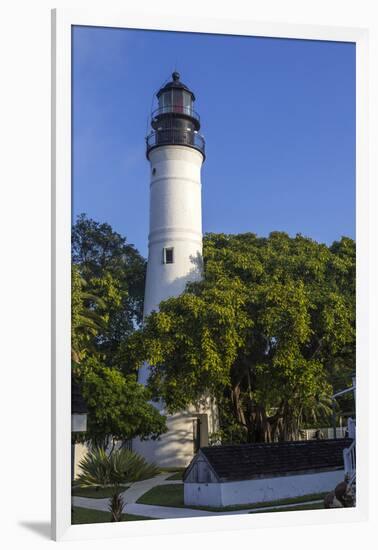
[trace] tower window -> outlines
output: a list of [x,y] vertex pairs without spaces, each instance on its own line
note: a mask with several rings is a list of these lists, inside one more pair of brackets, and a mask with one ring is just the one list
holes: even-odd
[[163,248],[163,263],[168,264],[172,264],[174,261],[174,253],[173,255],[174,250],[173,247],[171,248]]

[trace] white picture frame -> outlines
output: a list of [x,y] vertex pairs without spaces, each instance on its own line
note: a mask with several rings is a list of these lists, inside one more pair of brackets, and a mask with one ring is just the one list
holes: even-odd
[[[52,15],[52,217],[52,287],[53,291],[52,306],[52,531],[54,540],[71,540],[124,537],[142,535],[201,532],[214,530],[245,529],[305,524],[318,524],[359,521],[368,518],[368,468],[366,462],[369,454],[368,427],[368,402],[369,374],[363,366],[368,364],[368,224],[369,201],[368,194],[368,31],[360,28],[256,22],[242,19],[229,21],[188,17],[161,17],[104,9],[74,10],[53,10]],[[71,525],[71,410],[71,374],[70,369],[71,339],[70,331],[71,231],[71,29],[73,25],[211,33],[352,42],[356,43],[356,102],[357,114],[356,137],[356,193],[357,215],[357,357],[356,374],[357,378],[358,452],[357,462],[358,466],[357,507],[349,509],[316,510],[305,513],[242,515],[215,517],[101,524]]]

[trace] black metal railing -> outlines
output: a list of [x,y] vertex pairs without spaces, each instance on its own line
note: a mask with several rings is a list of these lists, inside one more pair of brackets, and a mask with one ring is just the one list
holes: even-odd
[[183,114],[188,116],[194,119],[199,123],[200,121],[200,117],[198,113],[194,109],[189,106],[177,105],[170,105],[166,106],[160,107],[153,111],[151,115],[152,120],[156,119],[159,116],[163,114]]
[[197,132],[182,129],[170,128],[168,129],[164,129],[153,131],[146,137],[147,155],[151,149],[159,146],[170,145],[184,145],[192,147],[200,151],[205,156],[205,140],[203,136]]

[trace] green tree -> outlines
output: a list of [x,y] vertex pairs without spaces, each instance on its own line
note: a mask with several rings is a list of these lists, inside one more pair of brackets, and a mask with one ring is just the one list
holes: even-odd
[[106,320],[98,311],[104,309],[104,303],[98,296],[86,292],[87,283],[81,276],[78,266],[73,264],[71,274],[71,352],[73,363],[78,364],[90,352],[95,351],[94,344],[94,340],[101,330],[105,328]]
[[208,234],[204,240],[204,280],[189,285],[185,293],[160,304],[158,312],[153,312],[146,320],[145,325],[122,346],[123,356],[127,363],[147,360],[152,366],[149,386],[155,397],[162,397],[171,413],[210,394],[216,396],[221,408],[223,440],[264,441],[295,438],[302,424],[314,418],[321,419],[329,414],[329,398],[338,382],[337,374],[341,369],[346,380],[353,373],[355,348],[354,267],[354,241],[345,238],[329,247],[299,235],[292,239],[285,233],[274,232],[267,238],[259,238],[252,234],[230,235]]
[[145,260],[138,252],[132,244],[127,243],[126,239],[112,229],[108,223],[100,223],[88,218],[82,213],[77,219],[72,229],[72,258],[73,264],[78,266],[81,276],[86,282],[86,291],[96,296],[102,300],[103,308],[98,311],[107,321],[101,331],[98,331],[94,339],[94,345],[107,366],[116,366],[116,358],[118,349],[122,341],[135,330],[140,323],[142,318],[145,274],[146,264]]
[[83,396],[88,408],[88,420],[87,431],[76,439],[83,441],[90,441],[93,445],[106,447],[118,440],[129,440],[138,436],[143,439],[150,438],[155,439],[166,431],[165,419],[150,402],[151,395],[149,390],[137,382],[135,374],[123,374],[113,367],[108,367],[101,364],[97,358],[91,357],[86,359],[77,372],[76,375],[81,384]]
[[88,427],[86,433],[74,435],[74,441],[89,441],[93,444],[107,447],[110,441],[131,439],[138,436],[142,438],[157,437],[166,430],[165,419],[150,402],[150,391],[137,382],[137,371],[133,365],[123,362],[121,372],[119,358],[119,347],[135,329],[141,319],[143,299],[145,262],[133,246],[126,243],[126,239],[114,232],[108,224],[100,224],[81,215],[74,226],[72,232],[72,371],[76,381],[80,384],[88,409]]

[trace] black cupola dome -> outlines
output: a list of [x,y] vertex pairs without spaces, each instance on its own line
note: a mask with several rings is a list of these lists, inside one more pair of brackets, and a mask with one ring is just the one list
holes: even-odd
[[193,92],[182,82],[180,80],[180,74],[176,71],[175,70],[172,74],[172,80],[170,81],[166,84],[158,91],[156,95],[159,100],[161,95],[162,94],[173,89],[186,91],[187,93],[191,95],[192,102],[193,101],[195,101],[195,97]]

